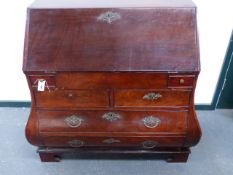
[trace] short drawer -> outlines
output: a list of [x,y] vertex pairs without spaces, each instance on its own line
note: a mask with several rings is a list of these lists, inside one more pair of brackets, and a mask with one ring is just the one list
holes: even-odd
[[53,108],[72,107],[108,107],[109,105],[109,91],[107,90],[55,90],[53,91],[35,92],[36,102],[37,107]]
[[133,88],[131,89],[138,88],[166,88],[167,86],[167,74],[159,73],[122,73],[118,72],[114,73],[89,73],[91,72],[83,73],[77,73],[73,72],[75,73],[59,73],[57,76],[57,84],[58,88],[65,89],[101,89],[122,88]]
[[115,94],[115,103],[114,103],[116,107],[160,107],[173,106],[171,107],[178,106],[189,106],[190,96],[190,90],[140,90],[142,89],[137,90],[123,89],[121,90],[116,90],[114,94]]
[[111,135],[111,133],[138,133],[165,134],[186,134],[187,126],[187,119],[188,111],[101,111],[46,111],[38,110],[37,114],[39,118],[39,132],[47,132],[49,133],[54,132],[75,134],[76,133],[106,133]]
[[173,88],[175,87],[177,88],[182,87],[180,88],[185,87],[192,88],[194,86],[195,80],[195,75],[169,75],[168,80],[168,87],[173,87]]
[[96,147],[100,146],[101,147],[129,147],[143,149],[155,149],[158,147],[175,147],[182,146],[184,143],[184,137],[49,137],[43,139],[44,141],[45,146],[60,147],[68,147],[79,148]]

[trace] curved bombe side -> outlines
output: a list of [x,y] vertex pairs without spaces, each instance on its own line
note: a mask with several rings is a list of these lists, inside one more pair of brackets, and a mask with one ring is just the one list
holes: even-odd
[[190,98],[191,106],[189,110],[189,114],[187,123],[187,127],[188,129],[186,139],[185,146],[189,147],[194,146],[198,144],[201,138],[202,134],[202,133],[197,117],[195,109],[194,97],[196,85],[197,80],[199,72],[196,76],[193,87],[193,91],[191,96]]
[[40,141],[38,125],[38,117],[36,113],[35,104],[35,98],[33,92],[32,86],[30,85],[30,81],[27,74],[25,72],[27,80],[30,89],[31,99],[31,105],[32,103],[31,109],[28,120],[26,125],[25,132],[26,138],[30,144],[37,146],[41,146],[43,145],[41,141]]
[[35,112],[35,109],[32,108],[30,113],[29,117],[25,130],[25,134],[27,139],[30,144],[37,146],[42,146],[42,144],[39,137],[38,128],[38,120],[37,116]]
[[185,147],[189,147],[197,145],[201,138],[202,134],[201,129],[199,123],[197,119],[196,113],[194,109],[194,106],[192,110],[191,108],[190,110],[187,123],[188,129],[185,143]]

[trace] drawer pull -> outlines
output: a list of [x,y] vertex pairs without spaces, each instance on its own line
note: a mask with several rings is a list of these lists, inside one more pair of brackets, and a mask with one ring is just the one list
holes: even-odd
[[68,142],[69,146],[74,147],[82,147],[84,144],[84,142],[80,140],[72,140]]
[[120,14],[109,11],[106,12],[101,14],[97,17],[97,20],[101,21],[105,21],[104,22],[106,21],[109,25],[110,24],[114,21],[119,20],[121,18]]
[[156,147],[158,144],[158,142],[152,140],[148,140],[143,142],[142,143],[143,148],[147,149],[151,149]]
[[72,93],[68,93],[68,97],[71,98],[74,96]]
[[153,101],[158,99],[163,97],[162,96],[160,93],[156,93],[152,92],[150,93],[149,93],[143,96],[144,101],[145,100],[149,100]]
[[104,119],[110,122],[113,122],[121,119],[121,116],[119,114],[112,112],[107,112],[109,113],[105,113],[102,117]]
[[116,143],[120,143],[122,141],[112,138],[108,139],[103,140],[103,143],[110,144]]
[[142,120],[145,126],[149,128],[154,128],[158,126],[161,122],[162,121],[158,118],[153,116],[149,116],[147,117],[146,117]]
[[180,79],[180,84],[184,84],[185,80],[184,82],[184,79]]
[[68,117],[64,120],[67,124],[69,126],[73,128],[76,128],[80,126],[83,120],[81,117],[74,115],[72,115]]

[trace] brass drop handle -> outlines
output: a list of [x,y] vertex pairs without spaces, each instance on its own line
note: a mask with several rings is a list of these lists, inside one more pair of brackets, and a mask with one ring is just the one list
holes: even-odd
[[184,84],[185,80],[181,78],[179,82],[181,83],[179,84]]
[[152,140],[148,140],[143,142],[142,143],[143,148],[147,149],[151,149],[155,148],[158,144],[158,142]]
[[73,115],[66,117],[64,121],[66,122],[66,124],[72,128],[76,128],[80,126],[84,120],[83,119],[82,117],[74,115]]
[[144,124],[147,128],[154,128],[160,125],[161,121],[160,119],[154,116],[149,116],[142,119],[142,120]]
[[163,97],[162,96],[160,93],[150,92],[152,93],[145,94],[143,97],[144,100],[148,100],[152,101],[156,100]]
[[70,140],[72,141],[68,141],[68,145],[72,147],[77,147],[75,148],[79,147],[82,147],[84,145],[84,141],[78,140]]

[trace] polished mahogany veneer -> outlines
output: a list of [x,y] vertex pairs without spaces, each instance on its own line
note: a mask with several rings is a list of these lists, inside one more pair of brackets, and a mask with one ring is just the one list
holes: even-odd
[[73,152],[84,153],[88,152],[103,153],[152,154],[166,159],[170,162],[186,162],[190,152],[189,148],[197,144],[201,136],[201,132],[194,108],[194,93],[197,80],[200,69],[198,40],[196,18],[196,7],[192,2],[181,0],[170,1],[166,0],[135,0],[127,2],[121,0],[95,1],[90,0],[84,1],[46,1],[37,0],[28,9],[25,41],[23,70],[26,75],[31,94],[32,102],[31,112],[26,128],[26,137],[30,143],[39,147],[38,151],[42,161],[58,161],[57,157],[64,153]]

